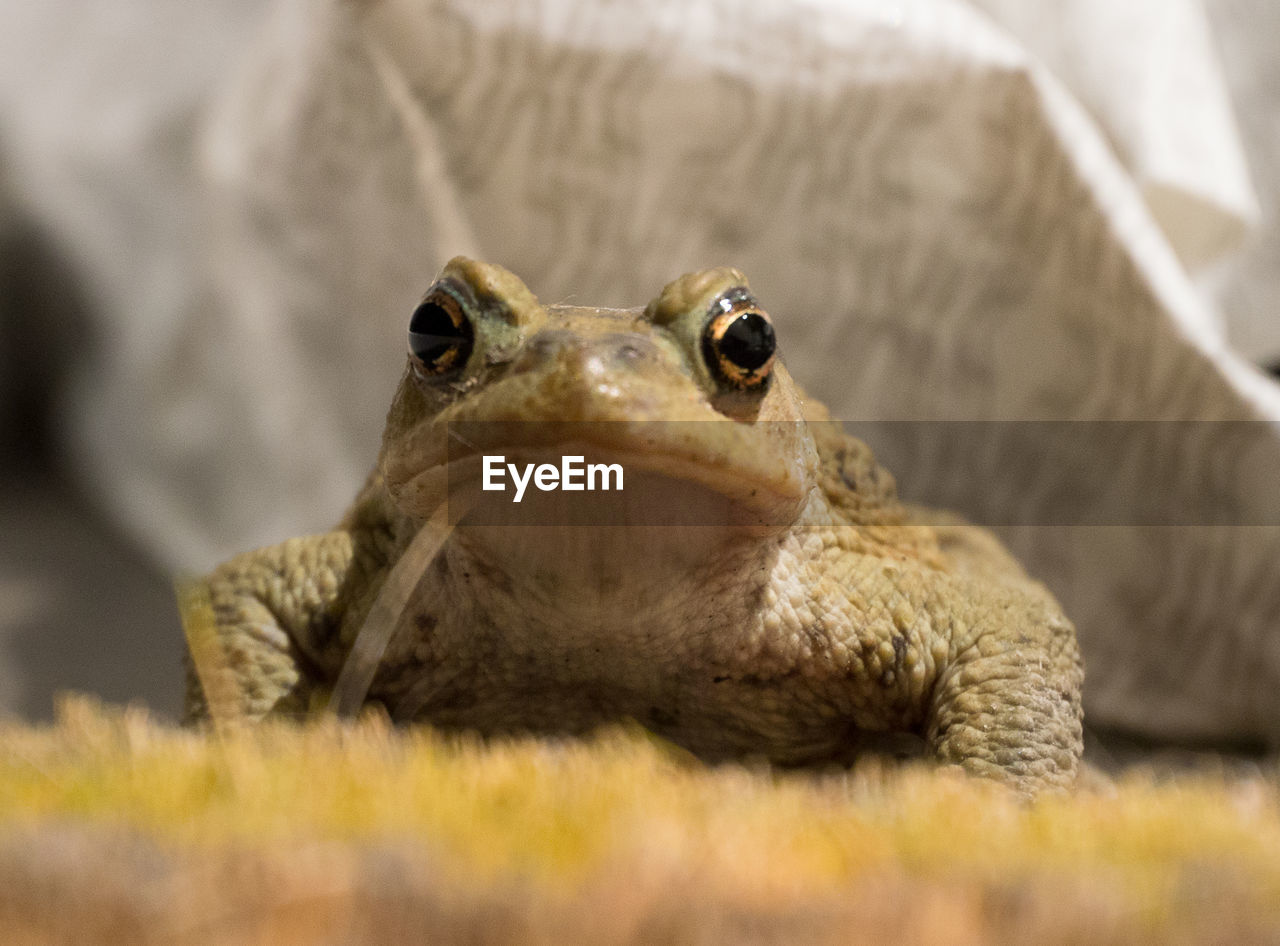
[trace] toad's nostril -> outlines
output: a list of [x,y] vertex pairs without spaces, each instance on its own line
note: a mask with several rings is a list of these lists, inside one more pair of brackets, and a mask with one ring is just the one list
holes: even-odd
[[577,340],[575,335],[571,332],[560,330],[551,330],[539,333],[525,342],[511,364],[511,371],[517,373],[529,371],[543,366],[567,349],[575,347]]
[[642,362],[648,352],[645,347],[634,341],[627,341],[620,343],[617,347],[615,353],[617,359],[621,362],[626,364]]
[[627,368],[638,369],[651,364],[659,360],[659,350],[650,338],[634,333],[614,333],[600,338],[601,355],[606,354],[612,363]]
[[537,357],[548,357],[575,345],[577,340],[573,333],[565,331],[549,331],[540,333],[529,340],[525,346],[525,352]]

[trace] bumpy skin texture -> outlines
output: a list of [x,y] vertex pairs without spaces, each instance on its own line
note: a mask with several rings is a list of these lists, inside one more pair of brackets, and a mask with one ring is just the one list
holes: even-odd
[[[441,275],[474,332],[474,343],[451,369],[437,376],[412,357],[389,414],[379,465],[337,530],[238,556],[206,578],[222,652],[220,673],[239,715],[303,714],[331,689],[385,580],[449,488],[452,501],[475,480],[475,458],[447,450],[461,424],[512,421],[491,445],[468,441],[472,453],[570,452],[561,422],[583,424],[572,451],[622,462],[639,491],[544,499],[543,519],[504,525],[463,522],[422,570],[367,693],[398,719],[489,732],[582,732],[610,719],[631,718],[709,760],[760,756],[780,764],[840,763],[868,749],[919,747],[939,759],[1030,793],[1074,782],[1081,750],[1081,663],[1072,626],[1053,599],[984,530],[905,508],[868,448],[833,425],[776,363],[767,382],[742,392],[710,363],[702,338],[722,299],[747,283],[730,268],[692,274],[670,284],[644,311],[543,307],[514,276],[499,267],[457,259]],[[718,499],[743,515],[726,526],[646,523],[643,510],[666,505],[703,509]],[[200,682],[189,673],[188,717],[209,715]],[[588,507],[597,518],[574,521]]]

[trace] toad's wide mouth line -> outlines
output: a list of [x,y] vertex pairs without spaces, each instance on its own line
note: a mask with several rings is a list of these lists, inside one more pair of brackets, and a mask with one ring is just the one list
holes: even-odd
[[431,507],[445,500],[455,512],[449,519],[454,525],[629,526],[778,526],[792,524],[806,493],[798,477],[778,476],[765,480],[696,455],[671,451],[625,449],[592,441],[570,440],[536,445],[525,443],[450,446],[448,460],[428,465],[398,487],[390,484],[397,500],[428,515]]

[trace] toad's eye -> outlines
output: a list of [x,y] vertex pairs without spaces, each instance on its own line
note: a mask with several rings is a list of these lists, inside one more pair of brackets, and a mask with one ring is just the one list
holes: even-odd
[[776,339],[772,322],[747,291],[739,288],[723,294],[713,303],[703,336],[703,354],[710,369],[723,384],[740,390],[763,391],[769,379],[776,351]]
[[409,347],[415,368],[421,376],[436,376],[448,374],[464,367],[474,345],[474,329],[466,311],[466,301],[461,296],[461,291],[444,283],[433,287],[412,314],[409,326]]

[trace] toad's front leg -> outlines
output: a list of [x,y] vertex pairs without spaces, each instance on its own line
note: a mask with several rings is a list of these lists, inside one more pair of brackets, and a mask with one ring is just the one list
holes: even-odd
[[927,743],[940,761],[959,765],[970,773],[1000,780],[1029,795],[1048,789],[1069,787],[1075,780],[1082,750],[1082,716],[1080,694],[1083,672],[1074,632],[1069,622],[1057,614],[1035,614],[1032,608],[1025,623],[1006,624],[1008,612],[1003,613],[998,631],[985,631],[979,626],[953,646],[951,660],[938,676],[926,733]]
[[209,609],[204,616],[186,615],[191,656],[188,665],[185,720],[190,722],[215,716],[253,721],[270,714],[301,715],[308,710],[314,694],[327,684],[319,656],[336,646],[339,630],[352,605],[352,586],[360,567],[351,533],[337,531],[293,540],[235,557],[217,568],[195,588]]

